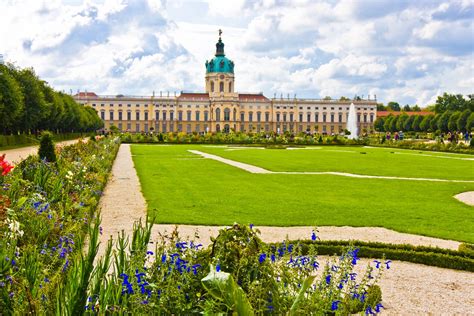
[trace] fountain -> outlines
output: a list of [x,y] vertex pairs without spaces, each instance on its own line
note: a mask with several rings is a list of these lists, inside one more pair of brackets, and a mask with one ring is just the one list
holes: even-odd
[[349,109],[349,113],[346,128],[350,133],[348,136],[349,139],[354,139],[358,138],[358,135],[357,120],[355,107],[353,103],[352,102]]

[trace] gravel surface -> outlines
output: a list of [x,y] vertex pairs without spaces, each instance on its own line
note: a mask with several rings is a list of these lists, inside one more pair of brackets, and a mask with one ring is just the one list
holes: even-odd
[[[383,303],[386,308],[382,314],[394,315],[474,315],[474,273],[440,268],[405,262],[394,261],[390,270],[385,271],[380,284],[383,294]],[[102,245],[106,242],[110,235],[115,236],[122,228],[129,236],[132,232],[134,220],[146,217],[146,202],[140,190],[140,184],[131,158],[130,145],[122,144],[112,169],[112,174],[100,203],[102,219],[103,234],[101,238]],[[429,245],[452,249],[457,249],[458,242],[401,233],[382,228],[362,227],[318,227],[318,234],[321,239],[352,239],[396,243],[408,243],[416,245]],[[257,227],[262,233],[261,237],[265,241],[280,241],[286,238],[295,239],[301,238],[308,239],[311,234],[312,227]],[[188,236],[194,237],[197,231],[202,243],[209,244],[209,237],[216,234],[220,227],[180,225],[179,232],[183,237]],[[170,232],[176,225],[153,225],[152,240],[158,240],[158,233]],[[359,272],[364,270],[370,259],[362,259],[357,267]],[[100,247],[99,254],[103,253],[104,247]],[[328,259],[321,257],[321,263]]]
[[460,201],[471,206],[474,206],[474,191],[467,191],[469,192],[465,192],[455,195],[454,197]]

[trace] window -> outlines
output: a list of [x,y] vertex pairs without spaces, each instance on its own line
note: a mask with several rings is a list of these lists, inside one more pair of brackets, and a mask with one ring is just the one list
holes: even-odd
[[208,119],[208,111],[205,111],[204,114],[204,121],[206,121],[207,123]]
[[334,114],[332,113],[330,114],[331,122],[332,123],[334,123]]
[[182,116],[182,111],[179,111],[178,114],[178,121],[182,121],[183,117]]
[[104,120],[105,120],[105,112],[103,111],[101,111],[101,119]]
[[[127,107],[131,107],[131,104],[127,104]],[[127,128],[130,130],[132,128]]]
[[299,122],[303,122],[303,114],[301,113],[299,113]]
[[137,121],[140,120],[140,112],[138,111],[136,111],[136,119]]
[[[174,119],[174,112],[171,111],[170,114],[170,120],[173,121]],[[170,131],[173,131],[173,125],[170,125]]]
[[361,116],[361,115],[359,112],[357,115],[357,122],[360,122]]
[[280,122],[280,113],[277,113],[276,116],[276,121],[279,122]]
[[342,122],[343,121],[342,117],[342,113],[339,113],[338,116],[338,122]]
[[245,118],[244,112],[241,112],[241,122],[244,122]]
[[230,111],[227,107],[224,111],[224,121],[230,121]]
[[214,83],[215,82],[211,81],[211,92],[214,92]]
[[307,122],[310,122],[311,120],[311,114],[308,113],[307,116]]
[[144,114],[144,118],[146,122],[148,119],[148,113],[147,110]]
[[201,112],[197,111],[195,113],[195,120],[198,121],[200,120],[200,113]]
[[112,103],[111,102],[110,107],[113,107],[115,105]]
[[191,117],[192,114],[191,111],[187,111],[187,121],[191,121],[192,120]]
[[187,133],[191,133],[191,124],[187,124],[187,131],[186,129]]
[[[129,110],[127,113],[127,120],[130,121],[131,119],[131,113]],[[132,128],[130,127],[126,128],[130,130]]]
[[370,115],[370,122],[373,123],[374,121],[374,115],[372,112]]
[[293,122],[293,113],[290,113],[289,117],[290,115],[290,120],[289,118],[290,122]]
[[121,121],[122,121],[123,117],[122,119],[122,113],[120,110],[118,113],[118,120]]
[[140,132],[140,124],[138,123],[136,123],[135,128],[135,130],[137,133]]
[[261,112],[257,112],[257,122],[261,122]]
[[326,122],[327,120],[327,115],[325,112],[323,115],[323,122]]
[[224,92],[224,82],[220,82],[219,87],[219,92]]
[[367,123],[367,114],[364,114],[364,123]]
[[266,112],[265,115],[265,122],[269,122],[269,114],[270,116],[269,112]]
[[122,104],[117,105],[120,107],[122,107]]
[[315,113],[315,122],[318,122],[319,121],[319,117],[318,113]]
[[232,82],[229,82],[229,93],[232,92]]
[[250,112],[248,113],[249,117],[249,122],[252,122],[253,120],[253,112]]
[[167,115],[166,111],[163,111],[162,116],[162,120],[165,121],[166,121],[166,113]]
[[93,107],[96,107],[96,104],[92,104]]
[[285,112],[283,115],[283,121],[286,122],[287,120],[287,115]]
[[114,113],[115,112],[111,111],[109,113],[109,120],[113,121],[114,119]]
[[220,110],[218,107],[216,110],[216,121],[220,121]]
[[159,120],[159,111],[155,111],[155,119],[158,120]]

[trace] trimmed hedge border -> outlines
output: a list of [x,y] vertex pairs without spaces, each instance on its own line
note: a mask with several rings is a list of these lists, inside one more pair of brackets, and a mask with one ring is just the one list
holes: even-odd
[[[26,145],[39,145],[40,139],[40,135],[36,136],[35,134],[21,134],[17,135],[0,135],[0,149],[4,149],[1,147],[6,147]],[[53,134],[53,141],[60,141],[69,140],[81,137],[86,135],[88,133],[67,133],[63,134]]]
[[[376,242],[348,241],[318,241],[303,240],[299,241],[290,241],[287,243],[299,244],[304,255],[308,252],[309,245],[313,245],[319,255],[327,255],[342,254],[347,247],[352,246],[360,248],[359,257],[370,258],[380,258],[384,256],[388,259],[403,261],[426,265],[465,271],[474,272],[474,253],[469,251],[458,251],[440,248],[421,246],[414,246],[406,244],[388,244]],[[268,245],[280,246],[280,243],[272,243]]]

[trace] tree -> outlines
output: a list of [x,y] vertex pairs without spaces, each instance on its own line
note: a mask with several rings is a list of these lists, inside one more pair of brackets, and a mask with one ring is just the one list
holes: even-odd
[[457,129],[457,122],[461,114],[461,112],[457,111],[453,113],[452,113],[449,118],[448,123],[448,130],[451,131],[456,131]]
[[417,112],[421,111],[421,108],[417,105],[416,105],[412,107],[412,111]]
[[325,100],[331,100],[333,99],[329,96],[326,96],[322,99]]
[[6,134],[12,132],[17,126],[23,111],[23,96],[20,87],[8,70],[6,66],[0,65],[0,132]]
[[434,116],[432,115],[428,115],[424,117],[423,118],[420,124],[420,131],[427,132],[432,132],[433,130],[431,127],[431,121],[433,120]]
[[24,131],[29,131],[37,129],[41,120],[49,115],[49,110],[45,101],[43,92],[39,80],[32,69],[24,69],[17,72],[17,79],[20,85],[24,99],[24,111],[21,120],[21,126]]
[[438,122],[442,114],[436,114],[432,119],[430,122],[430,128],[432,132],[434,132],[438,130]]
[[407,104],[403,107],[403,111],[409,112],[410,110],[411,112],[411,109],[409,105]]
[[418,132],[422,131],[421,126],[422,120],[423,122],[424,118],[422,115],[414,115],[414,117],[412,125],[412,130],[416,132]]
[[452,113],[449,111],[447,111],[445,112],[439,116],[437,123],[437,128],[442,132],[447,132],[449,131],[448,122],[449,124],[449,119]]
[[394,118],[394,116],[390,114],[391,115],[387,116],[384,122],[384,123],[383,127],[385,132],[391,131],[390,126],[391,128],[391,122]]
[[390,131],[393,132],[397,131],[397,124],[399,117],[400,116],[394,116],[394,117],[390,123]]
[[405,121],[403,125],[403,129],[401,130],[408,131],[413,131],[413,124],[415,117],[416,116],[409,116]]
[[401,110],[400,105],[396,102],[392,101],[387,104],[388,111],[389,110],[395,111],[399,112]]
[[466,130],[470,132],[473,130],[474,130],[474,112],[471,112],[471,113],[466,121]]
[[342,101],[349,101],[350,99],[344,96],[341,96],[339,100]]
[[399,131],[405,130],[404,129],[405,121],[410,117],[405,113],[404,113],[400,115],[399,114],[396,126],[396,130]]
[[374,129],[377,131],[381,132],[385,131],[384,127],[385,119],[383,117],[379,117],[375,120],[374,125]]
[[385,111],[387,110],[385,106],[381,103],[377,103],[377,111]]
[[465,109],[460,115],[457,121],[457,128],[459,131],[466,132],[467,130],[467,121],[470,115],[471,115],[471,111],[469,109]]
[[470,102],[471,100],[467,101],[461,94],[453,95],[455,94],[449,94],[445,92],[442,96],[438,96],[435,106],[435,113],[443,113],[447,111],[463,111],[468,108],[472,111],[473,109],[470,108],[471,103]]

